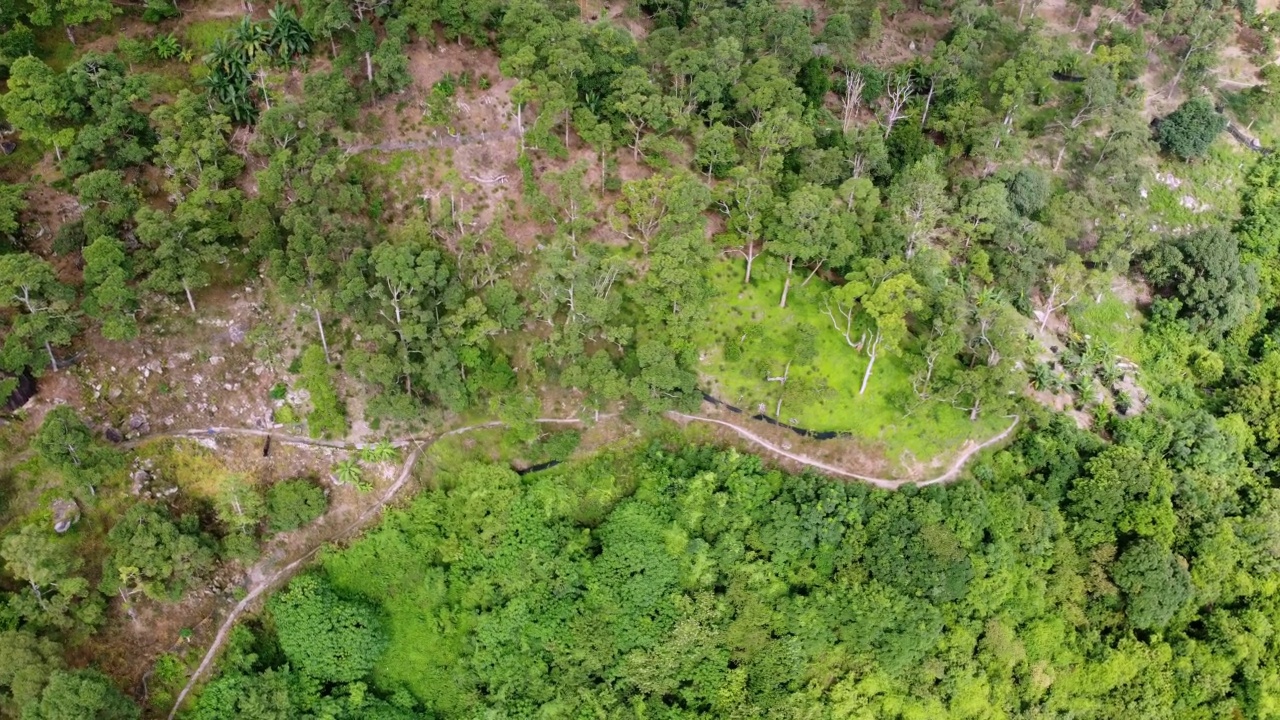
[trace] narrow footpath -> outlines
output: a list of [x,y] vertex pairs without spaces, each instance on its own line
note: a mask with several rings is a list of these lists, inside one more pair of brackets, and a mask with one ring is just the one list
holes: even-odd
[[[333,541],[353,537],[377,518],[381,511],[403,488],[412,476],[413,467],[426,449],[441,439],[482,429],[504,426],[501,420],[458,428],[435,436],[411,436],[393,440],[392,445],[409,451],[393,482],[380,493],[375,503],[365,510],[337,534],[299,549],[290,558],[277,558],[264,553],[264,558],[247,570],[244,597],[232,607],[225,617],[201,661],[177,696],[168,718],[173,720],[187,697],[212,666],[235,624],[267,592],[284,584],[324,547]],[[1008,438],[1018,425],[1020,418],[1014,415],[1009,427],[982,443],[967,443],[947,470],[934,478],[922,481],[888,479],[864,475],[788,451],[744,427],[728,421],[670,411],[667,416],[678,422],[703,422],[725,427],[767,452],[832,475],[861,481],[883,489],[893,490],[909,484],[920,486],[944,484],[958,479],[964,466],[975,454]],[[209,427],[161,433],[130,442],[129,446],[165,438],[235,436],[271,436],[275,442],[298,445],[356,450],[358,444],[315,439],[250,428]],[[587,422],[577,418],[537,418],[536,423],[581,425]]]

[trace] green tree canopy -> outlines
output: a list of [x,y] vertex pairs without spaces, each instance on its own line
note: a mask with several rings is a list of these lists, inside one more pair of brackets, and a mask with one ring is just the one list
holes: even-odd
[[1152,284],[1181,301],[1181,314],[1195,331],[1205,333],[1213,338],[1220,338],[1255,312],[1259,287],[1256,267],[1241,256],[1238,239],[1225,228],[1214,226],[1169,239],[1154,248],[1142,266]]
[[1124,591],[1126,598],[1126,611],[1131,625],[1141,629],[1159,629],[1167,625],[1191,598],[1193,591],[1190,574],[1183,560],[1155,541],[1142,540],[1124,550],[1112,569],[1112,575],[1117,585]]
[[341,598],[321,575],[309,574],[294,579],[285,591],[273,596],[267,605],[275,622],[281,649],[298,670],[325,682],[354,682],[368,675],[386,647],[387,639],[382,621],[373,607],[362,602]]
[[21,716],[23,720],[136,720],[140,715],[139,708],[117,688],[112,683],[105,675],[93,670],[78,670],[74,671],[54,670],[49,676],[46,684],[38,700],[29,704],[24,708]]
[[109,532],[107,538],[110,553],[104,562],[103,591],[129,593],[136,588],[155,601],[170,601],[178,599],[190,584],[200,578],[212,567],[214,555],[206,538],[199,533],[193,516],[183,517],[174,522],[165,508],[154,503],[140,502],[131,507]]
[[21,709],[38,700],[52,673],[64,667],[61,647],[51,639],[37,635],[27,630],[6,630],[0,633],[0,706],[9,717],[19,717]]
[[1204,155],[1212,142],[1227,126],[1227,118],[1215,110],[1211,101],[1205,97],[1196,97],[1186,101],[1174,111],[1162,119],[1157,126],[1157,139],[1163,149],[1185,160],[1189,160]]

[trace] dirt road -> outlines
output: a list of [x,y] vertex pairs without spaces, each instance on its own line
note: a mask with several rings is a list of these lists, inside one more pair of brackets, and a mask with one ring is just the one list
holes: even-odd
[[896,489],[908,484],[924,486],[948,483],[958,478],[965,464],[977,453],[1006,439],[1018,425],[1020,418],[1015,414],[1009,427],[982,443],[967,443],[947,470],[934,478],[922,481],[879,478],[861,474],[840,468],[818,460],[789,452],[766,439],[743,427],[728,421],[670,411],[667,416],[681,420],[703,422],[719,425],[730,429],[743,438],[774,454],[834,475],[858,480],[885,489]]

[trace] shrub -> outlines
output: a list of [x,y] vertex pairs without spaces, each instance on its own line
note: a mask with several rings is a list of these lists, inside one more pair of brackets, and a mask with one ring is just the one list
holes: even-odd
[[269,526],[273,533],[292,530],[311,522],[327,510],[328,502],[322,489],[306,479],[294,479],[280,482],[272,486],[268,492],[268,510]]
[[1161,120],[1157,128],[1157,139],[1164,150],[1186,160],[1203,155],[1208,149],[1211,143],[1227,126],[1227,119],[1215,110],[1210,101],[1204,97],[1197,97],[1184,102],[1179,108]]
[[333,383],[333,373],[325,358],[323,349],[317,345],[311,345],[303,353],[300,366],[301,384],[310,393],[312,410],[307,417],[310,434],[314,437],[344,436],[346,431],[346,422],[345,413]]

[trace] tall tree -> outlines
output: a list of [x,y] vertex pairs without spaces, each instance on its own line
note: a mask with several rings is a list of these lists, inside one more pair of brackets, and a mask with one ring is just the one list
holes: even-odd
[[132,506],[108,533],[107,542],[110,553],[104,562],[102,586],[106,593],[119,593],[128,603],[133,592],[140,590],[148,597],[157,601],[173,601],[179,598],[189,585],[203,576],[213,565],[214,555],[206,539],[197,532],[195,516],[180,517],[175,524],[168,509],[152,503],[142,502]]
[[138,707],[114,686],[108,678],[96,670],[78,670],[72,671],[54,670],[50,675],[39,699],[24,708],[22,716],[24,720],[82,720],[89,718],[96,720],[137,720],[140,714]]
[[701,214],[711,202],[711,193],[698,179],[686,171],[656,174],[644,179],[629,181],[622,186],[622,196],[616,206],[623,216],[615,219],[615,225],[625,237],[638,243],[646,255],[661,235],[675,235],[686,231],[701,221]]
[[12,318],[0,357],[0,365],[12,372],[21,372],[28,367],[39,373],[47,367],[57,371],[59,367],[53,348],[69,345],[77,329],[76,312],[73,307],[74,291],[57,279],[51,266],[37,256],[26,253],[0,255],[0,293],[7,304],[19,310]]
[[718,202],[722,213],[729,217],[726,224],[731,236],[730,241],[745,258],[744,284],[750,285],[754,261],[764,249],[765,233],[774,205],[773,190],[767,182],[743,168],[735,170],[732,185],[721,185],[721,198]]
[[68,40],[75,46],[75,37],[72,31],[74,26],[102,20],[107,20],[122,11],[109,0],[29,0],[32,9],[29,17],[34,25],[48,27],[60,24],[64,26]]
[[946,180],[940,171],[936,157],[931,155],[912,165],[895,178],[888,191],[887,202],[889,211],[897,228],[905,240],[905,255],[908,259],[914,256],[919,249],[933,237],[941,221],[952,206],[953,201],[946,191]]
[[70,121],[73,111],[73,100],[65,78],[33,55],[27,55],[14,61],[9,70],[8,91],[0,96],[0,106],[9,122],[27,138],[53,147],[57,160],[62,161],[62,149],[71,145],[75,141],[76,131]]
[[830,189],[810,184],[793,191],[786,199],[777,201],[774,208],[770,241],[766,248],[786,262],[786,273],[779,307],[785,307],[791,284],[794,265],[797,261],[804,264],[815,263],[813,274],[823,265],[844,266],[850,260],[855,247],[850,238],[847,226],[840,221],[838,205],[834,194]]
[[137,307],[137,295],[128,284],[133,277],[132,270],[122,243],[110,237],[102,236],[84,249],[84,279],[86,290],[84,305],[87,314],[102,322],[102,335],[111,340],[131,340],[139,334],[135,314]]
[[[856,349],[865,349],[868,359],[859,391],[860,395],[864,394],[877,359],[884,353],[898,351],[908,336],[907,318],[910,314],[924,308],[922,289],[900,261],[885,263],[869,260],[858,272],[850,276],[847,283],[829,290],[825,312],[850,346]],[[864,315],[865,331],[858,343],[852,341],[854,306],[861,306]]]
[[183,292],[192,313],[196,312],[193,291],[207,285],[211,280],[207,267],[223,254],[212,229],[191,226],[172,214],[150,208],[142,208],[137,215],[137,235],[148,251],[145,264],[147,275],[143,282],[143,287],[165,293]]

